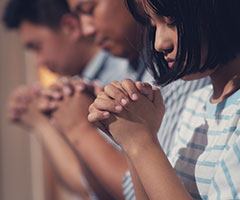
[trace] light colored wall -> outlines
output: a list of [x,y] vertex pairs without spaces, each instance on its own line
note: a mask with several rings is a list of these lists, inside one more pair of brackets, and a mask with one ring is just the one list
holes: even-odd
[[[36,78],[35,67],[33,67],[32,57],[25,55],[18,38],[15,33],[10,33],[5,30],[0,21],[0,200],[43,200],[44,196],[42,182],[42,171],[41,154],[38,146],[29,136],[29,135],[9,123],[6,117],[6,104],[10,93],[14,88],[20,84],[29,83],[33,82]],[[2,10],[6,0],[0,0],[0,18],[2,15]]]

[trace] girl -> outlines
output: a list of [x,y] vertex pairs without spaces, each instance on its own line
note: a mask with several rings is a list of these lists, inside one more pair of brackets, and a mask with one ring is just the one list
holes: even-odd
[[168,158],[164,153],[157,140],[156,134],[165,111],[159,90],[149,86],[148,95],[139,93],[138,89],[142,87],[142,83],[134,83],[129,80],[121,82],[115,82],[105,87],[104,92],[100,94],[90,108],[89,120],[105,126],[120,145],[129,161],[136,191],[136,196],[141,199],[240,199],[240,176],[238,172],[240,167],[240,89],[240,15],[239,11],[240,5],[240,0],[141,0],[135,1],[129,0],[128,4],[131,12],[136,19],[147,26],[148,32],[146,43],[148,61],[151,61],[149,67],[152,74],[158,84],[166,84],[181,78],[188,80],[198,79],[207,76],[211,78],[212,84],[194,93],[188,100],[180,121],[174,148]]

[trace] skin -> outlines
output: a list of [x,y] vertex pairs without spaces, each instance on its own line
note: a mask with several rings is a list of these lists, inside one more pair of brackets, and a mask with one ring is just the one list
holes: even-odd
[[[50,162],[56,174],[61,181],[68,188],[72,191],[79,194],[84,199],[89,199],[89,189],[84,183],[80,181],[80,178],[76,179],[76,175],[82,176],[82,168],[77,164],[78,162],[77,158],[69,147],[64,139],[60,136],[58,131],[54,128],[52,123],[47,116],[43,115],[39,106],[42,99],[41,96],[40,88],[32,87],[20,86],[13,92],[9,100],[9,112],[8,112],[10,120],[25,129],[34,133],[39,142],[41,143],[46,153],[46,155]],[[65,164],[67,159],[68,166]]]
[[[67,75],[72,75],[79,74],[82,70],[87,61],[89,61],[89,52],[82,48],[83,42],[87,47],[91,47],[92,43],[85,39],[92,35],[84,35],[79,29],[79,22],[76,23],[76,19],[66,15],[62,20],[60,29],[54,30],[47,27],[32,24],[28,22],[22,23],[19,32],[24,45],[29,49],[36,53],[39,66],[40,65],[45,65],[53,71]],[[97,182],[101,183],[103,190],[106,190],[112,194],[113,198],[122,199],[122,189],[121,184],[122,178],[127,168],[127,163],[121,153],[115,149],[98,134],[97,130],[85,123],[87,117],[87,113],[77,116],[72,113],[69,116],[68,121],[63,124],[57,123],[64,131],[62,131],[65,137],[75,149],[78,155],[84,155],[82,159],[86,165],[93,173],[96,176]],[[56,110],[65,102],[58,101],[62,98],[60,92],[62,86],[53,86],[49,90],[42,91],[43,99],[41,103],[41,109],[48,113]],[[54,166],[61,169],[55,169],[56,171],[60,170],[60,177],[65,180],[69,188],[76,191],[79,186],[79,182],[77,182],[77,178],[80,177],[79,173],[72,173],[72,176],[64,175],[58,162]],[[63,121],[66,115],[67,109],[65,109],[62,114],[56,115],[57,121]],[[125,38],[116,42],[120,44],[124,41],[124,46],[130,47]],[[77,172],[78,166],[77,162],[72,163],[73,171]],[[123,52],[122,46],[120,46],[118,51],[124,54],[129,54],[128,50]],[[133,20],[131,18],[126,24],[127,28],[129,28]],[[94,46],[90,53],[95,53],[99,49]],[[82,99],[78,96],[79,100],[85,102],[86,98]],[[59,144],[59,148],[63,149],[63,144]],[[91,184],[92,188],[96,188],[95,184]],[[120,17],[126,16],[126,10],[122,16]],[[81,37],[86,38],[81,42]],[[73,129],[68,130],[69,127],[73,127]],[[97,193],[101,193],[101,191],[94,191]],[[89,106],[85,103],[86,108]],[[34,121],[34,117],[30,119]],[[86,132],[90,134],[82,134]],[[83,142],[82,138],[87,142]],[[102,162],[102,166],[98,164]],[[67,90],[68,87],[63,87]],[[93,179],[88,177],[88,180]],[[65,94],[69,95],[67,91]],[[118,33],[119,29],[115,32]],[[125,34],[126,30],[122,34]],[[61,158],[56,155],[59,159]]]
[[[17,88],[14,92],[18,94],[16,99],[14,94],[10,99],[10,107],[9,111],[11,120],[21,126],[26,127],[34,132],[46,151],[45,151],[59,179],[72,191],[78,193],[82,198],[87,198],[86,194],[91,190],[83,184],[80,177],[86,177],[90,185],[100,199],[121,199],[121,185],[122,177],[127,169],[127,165],[123,156],[99,134],[95,127],[90,124],[87,119],[88,109],[89,105],[93,102],[93,97],[83,93],[83,90],[86,86],[81,83],[74,80],[70,88],[70,83],[59,83],[52,86],[46,90],[41,90],[40,95],[35,97],[36,100],[40,99],[38,105],[33,106],[35,109],[33,113],[27,113],[31,105],[26,102],[23,106],[17,99],[26,99],[30,98],[30,93],[19,93]],[[52,113],[50,119],[41,113]],[[45,120],[38,121],[38,118],[44,118]],[[24,116],[28,116],[26,120]]]
[[[69,141],[75,148],[77,150],[78,154],[93,174],[96,181],[102,185],[102,190],[108,191],[112,197],[104,198],[103,197],[100,199],[113,199],[111,198],[121,199],[121,193],[117,190],[121,185],[121,178],[126,170],[126,166],[125,161],[121,155],[114,147],[104,140],[102,136],[98,132],[94,126],[88,122],[87,118],[88,110],[89,105],[93,102],[93,99],[90,100],[88,96],[74,92],[73,96],[65,94],[63,100],[59,106],[57,111],[53,114],[53,118],[56,126],[60,128]],[[96,183],[92,184],[91,179],[93,177],[89,177],[87,173],[85,173],[85,176],[88,180],[96,193],[98,194],[99,187],[98,189],[95,184]],[[72,88],[76,86],[76,83],[72,83]],[[68,116],[67,120],[62,116]],[[70,82],[68,85],[63,87],[69,87]],[[114,164],[115,168],[111,168]]]
[[[19,34],[24,46],[35,53],[37,59],[38,65],[44,65],[53,71],[63,75],[73,75],[80,74],[90,60],[99,50],[99,48],[95,46],[90,38],[84,37],[82,35],[78,19],[70,15],[67,14],[62,17],[59,27],[54,29],[46,26],[34,24],[27,21],[24,21],[19,28]],[[43,146],[47,157],[52,165],[57,176],[60,180],[67,188],[85,198],[87,198],[86,194],[90,191],[81,181],[79,177],[83,177],[83,173],[82,169],[79,165],[79,161],[64,137],[56,129],[52,124],[53,120],[48,118],[48,122],[44,121],[45,127],[44,132],[38,130],[39,124],[37,124],[39,115],[32,115],[30,112],[27,123],[21,120],[25,113],[22,109],[28,110],[30,105],[26,102],[24,105],[14,99],[17,95],[21,99],[28,99],[31,97],[30,92],[21,93],[19,88],[17,88],[10,99],[10,105],[10,117],[12,121],[17,122],[18,125],[26,127],[26,123],[35,125],[30,127],[31,130],[36,130],[36,136]],[[56,110],[59,104],[61,98],[57,92],[53,93],[48,89],[41,91],[41,111],[48,111],[48,113]],[[66,167],[67,163],[72,163]],[[48,95],[52,95],[51,99]],[[29,92],[32,89],[28,88]],[[20,106],[20,112],[18,109]]]
[[[161,120],[165,111],[160,92],[157,90],[151,89],[154,96],[153,101],[151,101],[135,91],[138,97],[136,101],[130,101],[126,104],[123,104],[122,99],[131,97],[134,86],[134,82],[123,82],[118,83],[118,86],[111,84],[111,87],[108,86],[104,93],[96,99],[89,109],[90,113],[88,117],[90,121],[95,123],[104,120],[104,125],[118,142],[124,150],[124,152],[129,159],[134,169],[131,170],[132,175],[139,180],[134,180],[139,184],[135,186],[137,199],[177,199],[192,199],[180,181],[158,142],[156,138],[157,131],[156,127],[160,126]],[[212,81],[213,89],[213,94],[211,100],[212,103],[219,103],[236,91],[239,87],[240,83],[240,72],[239,68],[240,60],[240,56],[238,56],[226,64],[218,67],[217,70],[209,71],[204,74],[196,74],[186,77],[190,79],[198,79],[205,75],[209,75]],[[165,59],[171,58],[175,61],[177,49],[177,33],[176,28],[169,25],[169,20],[164,17],[157,16],[146,6],[146,10],[152,21],[152,25],[156,27],[155,49],[160,52],[163,52]],[[103,118],[103,112],[109,112],[109,119]],[[123,106],[120,112],[113,111],[118,106]],[[171,67],[171,62],[168,66]],[[138,187],[142,185],[144,187]]]
[[[128,169],[126,160],[122,154],[111,146],[101,137],[97,133],[91,126],[82,126],[79,123],[83,117],[73,115],[71,111],[69,119],[70,125],[67,123],[57,123],[64,131],[62,131],[64,135],[77,151],[78,155],[83,155],[82,158],[88,167],[90,168],[97,179],[115,198],[120,199],[122,198],[122,188],[121,184],[122,178],[127,169]],[[130,15],[122,1],[108,2],[110,1],[99,1],[96,7],[94,6],[95,12],[97,17],[89,18],[98,26],[94,27],[94,31],[90,34],[86,34],[85,27],[89,26],[81,26],[83,29],[82,35],[88,37],[94,37],[96,41],[99,45],[106,40],[106,43],[104,48],[119,56],[127,57],[132,60],[136,59],[138,54],[136,50],[137,40],[136,33],[139,32],[139,28]],[[57,101],[57,103],[49,100],[49,95],[53,95],[53,91],[45,91],[45,99],[41,106],[48,110],[53,111],[58,109],[61,103]],[[55,57],[65,58],[65,55],[60,55],[62,46],[57,46],[55,50],[57,49],[59,54]],[[61,37],[65,37],[66,31],[64,28],[61,36],[54,43],[65,40]],[[66,116],[67,108],[61,115],[57,115],[60,122],[62,117]],[[55,90],[54,95],[57,99],[61,99],[58,93],[60,89]],[[111,18],[113,15],[119,23],[116,23],[111,20],[105,21]],[[50,60],[43,62],[38,63],[49,63],[50,68],[54,60]],[[81,130],[82,127],[88,130],[88,134],[83,134],[87,130]],[[77,35],[75,31],[74,34],[70,34],[73,38]],[[80,17],[82,25],[85,21]],[[24,43],[29,43],[25,38]],[[28,30],[22,32],[25,33],[29,33]],[[69,131],[68,127],[74,127]],[[82,138],[89,142],[83,142]],[[50,55],[49,52],[43,55]],[[110,9],[111,13],[106,11]],[[99,165],[99,163],[104,163],[103,165]],[[93,152],[92,146],[95,147]],[[94,188],[94,184],[90,186]],[[31,47],[33,45],[26,45]],[[75,49],[74,52],[79,51]],[[46,37],[46,31],[44,33]],[[59,65],[64,62],[62,61]],[[67,180],[71,181],[70,178]],[[63,67],[68,65],[63,65]]]
[[[82,137],[81,139],[92,139],[87,135],[89,134],[95,135],[91,138],[95,139],[96,130],[87,120],[87,109],[92,101],[90,97],[84,94],[77,87],[76,92],[73,96],[73,91],[67,90],[65,88],[65,95],[61,101],[57,98],[59,102],[56,103],[58,107],[56,111],[56,106],[52,107],[48,105],[48,112],[55,110],[50,119],[49,116],[44,115],[42,111],[47,107],[42,105],[46,103],[46,93],[42,94],[43,92],[40,88],[37,94],[33,93],[31,87],[25,87],[27,86],[18,88],[14,91],[10,99],[9,114],[10,120],[27,130],[33,132],[38,140],[42,145],[48,159],[61,183],[66,187],[77,194],[84,199],[89,199],[91,190],[87,184],[84,177],[86,176],[89,182],[93,183],[93,189],[95,189],[96,195],[101,199],[113,199],[97,181],[95,181],[94,175],[81,157],[69,143],[80,143],[74,139],[75,135],[79,136],[79,132],[86,134],[86,137]],[[65,135],[62,135],[65,131],[69,134],[67,139]],[[96,151],[90,145],[91,149],[93,155]],[[65,116],[70,116],[67,121]],[[79,111],[75,112],[78,106]],[[72,120],[71,116],[77,120]],[[102,138],[98,137],[100,141],[102,141]],[[109,144],[107,147],[113,148]],[[50,104],[54,103],[51,99]],[[81,123],[77,122],[78,119]],[[77,128],[75,125],[77,123]]]
[[[92,172],[98,182],[103,186],[105,186],[105,190],[107,190],[113,195],[112,199],[116,197],[118,199],[122,198],[122,193],[121,186],[122,178],[127,169],[126,161],[122,154],[114,148],[101,137],[93,126],[87,121],[88,107],[92,103],[93,99],[91,102],[81,95],[72,95],[73,93],[72,88],[79,88],[76,90],[80,90],[85,87],[79,82],[77,81],[69,81],[55,87],[54,90],[58,90],[59,94],[65,95],[59,99],[63,98],[64,100],[59,103],[57,111],[53,115],[54,123],[56,127],[61,130],[69,141],[74,147],[81,158],[87,166]],[[148,95],[148,87],[151,86],[147,84],[145,85],[138,86],[138,89],[141,90],[144,95],[151,97],[151,93]],[[95,184],[90,184],[96,193],[99,193]],[[89,182],[91,181],[91,177],[89,177],[85,172],[85,176]],[[63,115],[64,116],[68,116],[67,120]],[[89,103],[85,104],[87,100]],[[55,109],[56,105],[52,107]],[[51,106],[47,106],[48,108]],[[86,99],[85,101],[82,100]]]
[[138,52],[143,48],[139,44],[142,28],[141,26],[136,23],[127,9],[126,6],[122,0],[118,0],[114,1],[110,0],[93,0],[89,1],[81,0],[68,0],[69,5],[73,12],[77,13],[79,17],[81,24],[82,29],[85,36],[90,36],[94,37],[96,43],[101,47],[112,53],[113,55],[128,58],[131,62],[138,58]]
[[34,24],[27,21],[23,21],[19,28],[19,35],[25,48],[32,51],[36,57],[37,65],[40,66],[45,66],[54,72],[58,73],[62,75],[73,75],[80,74],[83,70],[91,58],[97,53],[99,49],[93,44],[92,40],[88,38],[83,37],[80,29],[78,20],[74,17],[70,15],[66,15],[62,17],[61,24],[58,29],[54,29],[43,25]]
[[[115,55],[129,58],[132,62],[138,57],[137,42],[139,40],[136,36],[139,31],[139,27],[127,10],[122,1],[116,1],[112,2],[103,0],[103,1],[94,2],[94,15],[79,15],[80,20],[81,22],[82,34],[87,37],[93,37],[96,43]],[[122,154],[114,148],[110,148],[108,143],[96,134],[91,134],[91,139],[86,138],[85,143],[80,141],[81,135],[79,130],[77,134],[77,127],[74,134],[69,134],[69,130],[65,135],[72,141],[79,155],[86,155],[85,161],[96,176],[99,181],[112,195],[118,199],[122,199],[122,188],[121,183],[124,174],[128,169],[126,160]],[[76,1],[68,1],[74,8],[80,2]],[[96,152],[92,152],[92,146],[96,147],[94,148],[98,153],[96,158]],[[106,163],[102,167],[98,163]],[[115,20],[109,20],[114,16]],[[89,5],[87,5],[87,10],[89,9]],[[94,24],[94,27],[89,25]],[[108,173],[112,171],[115,173]],[[110,8],[111,12],[108,12]]]

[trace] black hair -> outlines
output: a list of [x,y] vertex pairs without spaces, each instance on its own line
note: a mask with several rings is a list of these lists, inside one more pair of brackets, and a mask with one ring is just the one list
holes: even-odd
[[17,29],[20,27],[21,23],[26,21],[37,25],[43,25],[55,29],[59,27],[62,16],[70,12],[70,10],[66,1],[67,0],[10,0],[6,5],[4,12],[3,19],[3,21],[6,27],[12,29]]
[[[139,22],[145,25],[148,31],[145,37],[146,41],[146,50],[145,54],[147,59],[148,67],[152,73],[157,83],[164,85],[180,78],[186,75],[205,71],[209,69],[213,69],[220,65],[228,62],[235,57],[240,51],[240,0],[143,0],[126,0],[127,5],[134,18]],[[178,48],[176,62],[172,70],[168,67],[166,62],[162,53],[154,51],[155,33],[155,28],[151,26],[147,15],[141,7],[140,3],[147,3],[155,14],[159,16],[171,18],[177,29],[178,35]],[[207,56],[204,64],[201,63],[201,50],[206,47],[207,51]]]

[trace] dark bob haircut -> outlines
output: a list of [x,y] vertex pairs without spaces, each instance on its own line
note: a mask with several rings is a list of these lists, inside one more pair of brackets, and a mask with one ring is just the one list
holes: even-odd
[[[145,52],[146,62],[157,84],[165,85],[186,75],[204,71],[215,68],[222,64],[225,64],[236,57],[240,50],[240,0],[126,0],[127,5],[134,18],[140,23],[146,26],[147,34],[145,34],[146,50]],[[177,60],[173,69],[169,69],[162,53],[154,51],[155,33],[155,28],[150,26],[148,15],[140,8],[142,3],[146,3],[156,15],[171,18],[178,31],[178,43]],[[207,55],[205,62],[201,64],[201,50],[206,47]]]
[[4,23],[7,28],[14,29],[18,29],[22,23],[27,21],[36,25],[43,25],[55,29],[59,27],[62,16],[70,12],[70,10],[66,1],[67,0],[9,0],[4,11],[3,20]]

